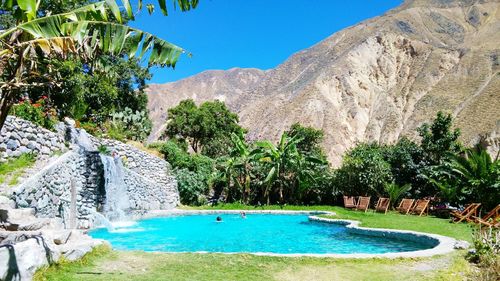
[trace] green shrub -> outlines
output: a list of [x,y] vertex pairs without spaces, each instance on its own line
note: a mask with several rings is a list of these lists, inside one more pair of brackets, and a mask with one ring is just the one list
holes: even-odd
[[31,122],[47,129],[52,130],[54,129],[54,126],[57,121],[54,108],[53,110],[48,103],[46,95],[41,98],[35,102],[37,103],[32,103],[29,99],[23,100],[16,104],[12,106],[10,113],[18,117]]
[[207,179],[205,175],[191,171],[187,169],[178,169],[174,171],[178,183],[178,187],[180,198],[181,203],[187,205],[202,205],[207,203],[206,195],[208,194],[209,188],[207,184]]
[[483,228],[481,229],[476,229],[473,236],[473,243],[474,249],[467,254],[467,258],[469,261],[477,264],[479,269],[472,277],[477,280],[489,280],[493,281],[500,280],[500,230],[493,228]]
[[98,148],[99,153],[106,155],[110,155],[111,152],[108,147],[104,145],[100,145]]
[[123,132],[126,138],[132,140],[140,141],[144,141],[149,135],[151,131],[152,127],[152,123],[150,119],[147,111],[134,111],[130,108],[126,107],[122,112],[116,112],[111,114],[113,124],[119,124],[124,131]]
[[360,144],[346,154],[343,160],[342,165],[339,169],[335,171],[335,175],[334,180],[337,187],[342,193],[352,195],[364,195],[379,196],[385,193],[385,183],[392,182],[391,165],[384,160],[382,147],[376,144]]
[[123,124],[120,122],[107,121],[106,123],[105,121],[103,128],[104,132],[101,136],[107,137],[113,139],[124,142],[127,137],[127,133],[125,128]]
[[207,202],[206,197],[209,193],[212,182],[215,176],[215,160],[203,155],[197,154],[188,154],[186,145],[180,144],[175,141],[170,140],[162,143],[155,143],[147,147],[158,149],[164,156],[166,160],[170,163],[174,170],[174,174],[177,178],[179,191],[181,199],[181,203],[189,205],[199,205]]

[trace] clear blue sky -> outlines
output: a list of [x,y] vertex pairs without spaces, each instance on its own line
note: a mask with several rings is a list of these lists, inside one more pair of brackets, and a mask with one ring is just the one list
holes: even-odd
[[192,53],[193,57],[182,56],[175,70],[155,68],[152,71],[154,76],[151,82],[161,83],[179,80],[209,69],[227,69],[235,67],[249,67],[268,69],[275,67],[295,52],[311,46],[339,30],[375,16],[380,15],[400,4],[403,0],[200,0],[198,8],[190,12],[170,11],[169,16],[165,17],[158,10],[150,17],[144,9],[131,25],[153,33],[161,38],[180,46]]

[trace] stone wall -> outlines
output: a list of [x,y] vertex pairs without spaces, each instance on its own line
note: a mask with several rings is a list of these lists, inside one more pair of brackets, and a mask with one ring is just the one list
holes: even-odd
[[133,210],[162,210],[175,208],[179,203],[180,198],[177,189],[177,183],[173,177],[165,184],[159,184],[129,169],[125,169],[125,175],[124,180],[127,186],[128,196]]
[[8,116],[0,133],[0,162],[3,162],[12,157],[17,157],[24,153],[34,152],[41,156],[48,156],[57,151],[63,151],[67,150],[63,136],[56,133],[40,127],[28,121],[12,116]]
[[[61,135],[38,127],[29,122],[13,117],[9,117],[5,126],[6,130],[3,139],[10,143],[19,139],[31,140],[35,143],[32,151],[46,155],[59,150],[70,150],[60,156],[16,187],[12,189],[12,198],[20,208],[35,208],[36,216],[45,218],[58,217],[63,218],[66,227],[90,228],[95,224],[95,211],[102,211],[106,201],[105,180],[104,166],[98,152],[86,150],[75,144],[71,144],[66,148],[64,134],[68,135],[67,125],[59,124]],[[130,201],[131,211],[138,211],[173,208],[180,202],[175,178],[169,174],[169,164],[164,160],[118,141],[89,137],[96,147],[103,145],[107,146],[109,150],[117,152],[124,161],[124,180]],[[20,145],[15,150],[9,149],[10,156],[17,152],[19,147],[27,147]],[[75,130],[80,133],[85,131]]]
[[169,163],[162,159],[149,154],[134,147],[115,140],[91,138],[97,148],[102,145],[107,147],[111,152],[115,151],[123,161],[126,168],[125,176],[125,180],[132,206],[137,210],[169,209],[179,204],[180,200],[175,177],[169,174],[170,168]]
[[92,156],[69,151],[23,183],[15,188],[13,196],[17,206],[21,208],[34,208],[37,217],[49,218],[58,217],[63,218],[66,228],[89,228],[93,223],[93,216],[90,214],[89,209],[94,209],[102,203],[102,199],[99,195],[100,186],[98,165],[93,166],[87,166],[87,163]]
[[91,139],[96,147],[98,147],[102,145],[107,147],[111,151],[115,151],[124,160],[124,164],[127,168],[148,179],[159,184],[163,184],[166,185],[172,181],[172,177],[169,172],[171,169],[169,163],[158,157],[154,156],[134,147],[115,140],[92,138]]

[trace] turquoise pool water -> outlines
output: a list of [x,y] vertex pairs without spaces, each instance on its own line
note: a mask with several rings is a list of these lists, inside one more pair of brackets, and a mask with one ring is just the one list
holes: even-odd
[[291,215],[247,214],[246,220],[237,215],[220,214],[224,222],[216,222],[217,215],[190,215],[165,217],[141,220],[131,225],[110,231],[104,228],[94,230],[89,233],[92,237],[108,240],[115,249],[174,252],[259,252],[283,254],[340,254],[363,253],[376,254],[394,252],[416,251],[429,248],[431,246],[409,241],[368,236],[350,233],[345,226],[334,224],[322,223],[309,221],[307,215]]

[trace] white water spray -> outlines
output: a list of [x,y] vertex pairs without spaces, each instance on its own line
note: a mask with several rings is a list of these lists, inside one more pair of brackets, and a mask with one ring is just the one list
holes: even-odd
[[126,220],[126,211],[131,208],[124,179],[124,175],[123,166],[120,158],[115,158],[102,154],[100,155],[104,168],[106,198],[104,206],[104,215],[111,221],[122,221]]

